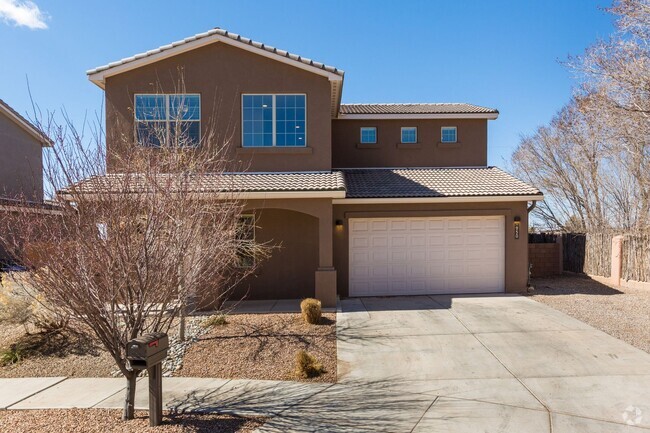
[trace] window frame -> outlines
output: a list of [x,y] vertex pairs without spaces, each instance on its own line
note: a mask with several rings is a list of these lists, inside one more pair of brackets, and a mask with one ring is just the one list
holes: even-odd
[[[188,145],[182,147],[193,148],[197,148],[201,145],[202,131],[202,108],[201,93],[134,93],[133,99],[134,129],[135,140],[140,146],[153,148],[162,147],[153,145],[140,143],[138,135],[138,123],[146,123],[165,122],[166,128],[166,139],[168,143],[171,136],[171,123],[179,121],[178,119],[172,121],[169,117],[170,105],[170,96],[198,96],[199,116],[199,120],[180,120],[182,122],[191,122],[198,123],[198,140],[196,144]],[[163,96],[165,100],[165,120],[141,120],[137,119],[137,96]]]
[[[308,134],[308,93],[284,92],[279,93],[241,93],[240,102],[241,142],[241,148],[307,148],[309,143]],[[244,96],[272,96],[272,146],[246,145],[244,143]],[[304,96],[305,100],[305,129],[304,133],[305,137],[305,142],[301,145],[277,145],[277,127],[276,123],[277,119],[276,109],[276,96],[290,96]]]
[[[359,139],[360,139],[359,143],[362,144],[377,144],[378,140],[378,134],[377,127],[375,126],[369,126],[363,127],[364,126],[360,127],[360,134]],[[374,130],[374,141],[364,141],[363,136],[363,131],[365,130]]]
[[[417,144],[418,142],[418,127],[416,126],[408,126],[406,127],[401,127],[400,132],[400,143],[403,144]],[[406,129],[411,129],[415,131],[415,136],[414,141],[404,141],[404,130],[408,130]]]
[[[458,143],[458,134],[457,127],[455,126],[443,126],[442,125],[441,130],[440,142],[443,143],[449,144]],[[450,130],[448,129],[453,129],[454,131],[454,141],[445,141],[444,136],[444,130],[447,130],[445,129]]]
[[[254,213],[243,213],[238,216],[237,224],[240,224],[241,220],[246,219],[252,219],[251,229],[252,237],[251,239],[240,240],[243,242],[249,242],[254,243],[256,238],[256,221]],[[247,265],[243,264],[243,258],[240,252],[238,252],[239,259],[236,267],[242,269],[252,268],[256,265],[256,260],[254,255],[250,256],[251,264]]]

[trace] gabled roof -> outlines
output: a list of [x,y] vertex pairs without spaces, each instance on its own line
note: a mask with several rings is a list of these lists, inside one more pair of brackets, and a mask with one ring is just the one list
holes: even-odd
[[116,61],[87,71],[90,80],[101,88],[104,88],[106,77],[125,72],[169,57],[214,43],[221,42],[306,70],[328,78],[331,85],[332,114],[337,115],[340,101],[344,71],[332,66],[258,42],[220,28],[216,28],[160,47],[155,49]]
[[390,118],[477,118],[496,119],[499,113],[496,109],[465,103],[355,103],[353,104],[341,104],[339,114],[339,119],[367,119]]
[[539,190],[521,181],[496,167],[470,167],[466,168],[408,168],[374,169],[344,169],[347,190],[346,198],[418,198],[483,197],[492,196],[496,197],[537,196],[541,199],[542,195]]
[[30,135],[43,146],[47,147],[51,147],[53,143],[51,139],[43,134],[37,127],[1,99],[0,100],[0,112],[6,115],[11,120]]

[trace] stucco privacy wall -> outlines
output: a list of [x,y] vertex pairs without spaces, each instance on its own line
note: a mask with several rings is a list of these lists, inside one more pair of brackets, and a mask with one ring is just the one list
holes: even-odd
[[41,143],[3,114],[0,112],[0,197],[16,198],[24,194],[27,200],[40,202],[43,198],[43,171]]
[[[123,134],[129,138],[134,136],[133,115],[134,94],[139,93],[197,93],[201,95],[201,124],[202,136],[212,129],[217,135],[209,146],[229,146],[228,157],[233,161],[241,161],[233,170],[266,171],[292,171],[329,170],[331,166],[331,141],[330,84],[327,78],[232,46],[218,42],[107,78],[105,87],[108,159],[108,172],[119,171],[116,160],[110,157],[110,152],[119,152],[119,137]],[[299,93],[307,95],[307,148],[241,149],[241,93]]]
[[[401,119],[397,120],[377,119],[358,120],[332,120],[332,163],[334,168],[375,167],[422,167],[487,166],[487,119]],[[360,144],[360,127],[377,127],[377,145]],[[442,126],[456,126],[458,143],[440,143]],[[401,144],[401,127],[417,127],[417,144]]]
[[[527,231],[528,218],[527,211],[527,202],[461,203],[433,204],[412,204],[334,205],[334,220],[343,220],[343,228],[334,232],[334,265],[337,271],[337,285],[339,296],[348,296],[348,263],[349,257],[348,236],[349,218],[408,217],[418,217],[429,216],[433,217],[501,215],[505,216],[505,292],[520,292],[526,289],[527,279],[528,254]],[[514,219],[517,215],[521,219],[519,240],[514,238]]]

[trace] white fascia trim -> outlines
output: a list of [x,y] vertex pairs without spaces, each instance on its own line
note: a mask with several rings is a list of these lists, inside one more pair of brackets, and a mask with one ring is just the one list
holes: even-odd
[[11,120],[38,141],[42,146],[47,147],[51,147],[52,143],[41,134],[33,125],[29,124],[1,104],[0,105],[0,111],[6,115]]
[[469,203],[492,202],[499,202],[540,201],[544,199],[543,195],[531,195],[527,196],[483,196],[461,197],[423,197],[389,198],[358,198],[334,199],[332,204],[404,204],[427,203]]
[[393,119],[481,119],[494,120],[498,118],[498,113],[468,113],[448,114],[450,113],[438,114],[433,113],[429,114],[341,114],[336,120],[379,120],[386,119],[384,120]]
[[331,81],[343,81],[342,76],[314,66],[309,65],[293,59],[285,57],[279,55],[251,45],[246,44],[218,34],[184,43],[169,49],[121,64],[110,67],[104,70],[92,73],[87,73],[90,81],[94,83],[103,89],[105,82],[105,78],[122,73],[189,51],[217,42],[221,42],[301,69],[326,77]]

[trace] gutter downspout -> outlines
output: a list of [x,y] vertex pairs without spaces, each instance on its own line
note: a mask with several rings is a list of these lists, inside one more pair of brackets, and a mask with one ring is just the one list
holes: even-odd
[[[527,285],[528,290],[530,290],[531,284],[531,279],[532,263],[529,262],[528,274]],[[533,200],[530,206],[527,207],[527,212],[529,215],[531,211],[536,207],[537,201]]]

